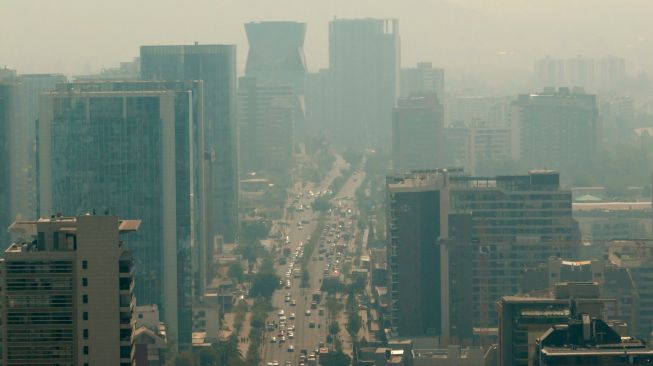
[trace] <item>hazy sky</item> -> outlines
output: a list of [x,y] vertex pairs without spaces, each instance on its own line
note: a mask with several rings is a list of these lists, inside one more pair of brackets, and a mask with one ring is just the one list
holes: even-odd
[[242,73],[247,49],[243,23],[254,20],[294,20],[308,22],[308,27],[305,49],[310,70],[316,70],[328,66],[327,24],[335,15],[342,18],[363,17],[395,17],[400,19],[403,65],[411,65],[420,60],[427,60],[458,74],[488,74],[504,78],[530,73],[533,59],[546,55],[568,57],[580,54],[591,56],[617,55],[626,57],[631,70],[653,70],[653,27],[650,22],[653,6],[653,0],[311,0],[56,0],[0,0],[0,65],[6,65],[22,73],[59,72],[68,74],[91,73],[137,56],[139,44],[228,43],[239,45],[239,73]]

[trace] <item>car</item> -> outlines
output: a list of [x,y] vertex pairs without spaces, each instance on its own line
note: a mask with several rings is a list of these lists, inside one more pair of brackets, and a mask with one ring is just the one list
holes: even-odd
[[284,298],[284,302],[290,302],[290,300],[291,300],[289,296],[287,296]]
[[310,316],[311,314],[311,310],[309,309],[308,308],[305,312],[305,316]]
[[281,343],[285,343],[286,339],[285,336],[281,336],[280,338],[279,336],[278,342]]
[[287,329],[287,330],[291,332],[294,331],[295,331],[295,327],[294,324],[292,324],[288,326]]
[[285,313],[285,312],[282,308],[280,311],[279,309],[278,316],[280,317],[286,314]]
[[290,306],[296,306],[296,300],[292,300],[290,304]]
[[285,366],[292,366],[292,362],[290,361],[286,361],[285,364]]
[[277,341],[277,340],[276,336],[273,336],[272,338],[271,336],[270,343],[276,343]]
[[310,321],[309,324],[309,328],[315,328],[315,326],[316,326],[314,321]]
[[289,331],[288,334],[288,339],[294,339],[294,332]]
[[294,351],[294,347],[293,345],[289,345],[287,350],[288,352],[292,352]]
[[275,361],[272,362],[272,366],[279,366],[279,362],[275,360]]
[[285,286],[285,289],[290,289],[291,287],[291,286],[290,282],[287,282]]
[[295,313],[290,313],[289,317],[288,318],[288,319],[293,320],[295,319]]

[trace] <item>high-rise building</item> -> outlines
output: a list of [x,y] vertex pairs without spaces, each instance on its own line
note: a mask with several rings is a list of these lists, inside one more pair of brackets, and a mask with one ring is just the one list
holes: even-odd
[[565,60],[553,58],[548,56],[546,57],[535,61],[534,66],[534,85],[537,90],[540,90],[547,87],[556,87],[566,85]]
[[329,61],[334,97],[334,111],[333,120],[329,128],[331,141],[335,146],[361,149],[367,146],[386,146],[390,143],[392,109],[398,96],[400,61],[400,44],[398,19],[367,19],[334,19],[329,24]]
[[419,95],[425,93],[435,93],[441,102],[445,100],[444,91],[445,78],[444,73],[444,69],[440,68],[433,68],[432,63],[430,62],[418,62],[415,68],[405,68],[401,69],[400,94],[401,97],[410,97],[416,94]]
[[306,23],[283,21],[265,21],[263,22],[250,22],[245,24],[249,48],[246,65],[245,76],[254,77],[261,83],[285,84],[291,87],[294,94],[299,95],[304,94],[304,87],[307,70],[303,47],[306,30]]
[[142,46],[140,54],[141,68],[141,78],[148,80],[203,80],[203,107],[205,150],[203,155],[207,165],[205,175],[207,191],[207,234],[209,239],[221,235],[225,243],[235,242],[238,231],[238,144],[236,113],[236,47],[232,45],[196,45]]
[[444,140],[443,109],[435,93],[430,93],[399,99],[397,107],[393,110],[392,139],[392,149],[393,169],[395,174],[408,172],[416,170],[432,170],[443,166],[445,161],[444,152]]
[[0,239],[4,243],[9,243],[9,235],[7,229],[12,220],[12,186],[12,161],[14,157],[14,139],[12,139],[13,131],[13,108],[16,97],[16,87],[14,83],[2,82],[0,85],[0,158],[4,163],[0,165]]
[[614,91],[620,87],[626,77],[626,72],[625,59],[618,57],[610,56],[598,58],[594,58],[582,56],[566,59],[558,59],[547,57],[535,61],[534,74],[534,87],[538,90],[545,88],[568,87],[580,87],[593,92],[609,92]]
[[600,125],[596,102],[596,96],[577,90],[571,91],[567,88],[559,88],[558,90],[546,89],[540,94],[521,95],[512,104],[511,123],[510,123],[513,160],[521,160],[533,167],[552,169],[559,169],[570,168],[591,161],[600,148]]
[[34,221],[15,222],[12,226],[19,238],[4,253],[4,258],[0,263],[0,297],[2,317],[2,358],[5,365],[31,364],[46,365],[112,365],[129,366],[133,364],[133,348],[132,341],[134,325],[132,314],[135,303],[133,295],[133,272],[131,254],[124,249],[120,234],[139,230],[140,220],[121,220],[114,216],[85,215],[76,217],[55,216]]
[[7,72],[4,81],[0,81],[0,155],[5,163],[1,169],[7,169],[0,180],[5,180],[0,186],[0,239],[5,239],[4,243],[9,243],[8,234],[6,229],[12,220],[33,217],[37,215],[36,138],[35,126],[38,119],[39,103],[39,95],[43,92],[52,90],[56,84],[66,80],[63,75],[49,74],[31,74],[21,75]]
[[510,141],[510,131],[507,127],[492,126],[476,120],[468,129],[468,135],[469,141],[467,145],[468,151],[466,155],[469,160],[469,171],[473,174],[477,174],[478,170],[483,168],[484,164],[488,163],[505,162],[511,160]]
[[202,156],[203,148],[201,108],[202,102],[202,81],[154,82],[131,82],[98,82],[62,84],[58,89],[43,96],[39,127],[40,201],[41,215],[65,212],[80,214],[93,211],[114,213],[122,216],[142,218],[144,225],[128,247],[134,254],[136,266],[136,296],[140,303],[159,304],[168,327],[168,336],[178,344],[191,343],[192,294],[202,290],[208,247],[204,231],[204,188]]
[[[451,308],[465,309],[476,326],[486,327],[496,325],[496,314],[492,309],[494,303],[502,296],[518,293],[523,269],[535,267],[542,263],[546,263],[549,257],[575,258],[580,239],[577,222],[572,218],[571,192],[560,187],[558,173],[553,171],[532,171],[524,175],[489,177],[479,177],[459,175],[450,177],[450,213],[469,217],[471,245],[466,246],[469,252],[448,258],[452,277],[459,278],[455,285],[472,293],[471,301],[465,297],[451,297]],[[458,334],[468,334],[472,331],[457,326]]]
[[446,171],[415,172],[410,176],[389,177],[387,182],[388,202],[387,226],[389,242],[387,250],[388,276],[388,290],[390,294],[389,318],[391,333],[399,336],[448,335],[448,276],[446,247],[440,243],[447,238],[447,225],[449,202],[449,178]]
[[294,125],[296,114],[300,107],[296,96],[292,91],[290,86],[286,84],[260,83],[258,79],[253,77],[244,77],[239,79],[239,128],[240,166],[243,171],[261,171],[288,174],[292,166],[295,141],[294,134]]
[[306,126],[305,130],[312,135],[325,135],[330,128],[330,123],[332,122],[333,106],[333,96],[331,83],[332,83],[330,71],[327,69],[322,69],[317,72],[307,74],[306,83],[305,94],[306,116],[305,114]]

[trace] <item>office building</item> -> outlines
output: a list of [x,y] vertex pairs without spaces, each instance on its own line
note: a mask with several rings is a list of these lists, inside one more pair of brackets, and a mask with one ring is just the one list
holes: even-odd
[[648,339],[651,335],[651,329],[653,329],[653,242],[649,240],[616,240],[608,243],[608,257],[611,263],[615,265],[619,268],[627,269],[631,275],[635,286],[636,286],[639,298],[637,305],[638,316],[636,325],[633,330],[633,334],[638,337]]
[[140,303],[158,304],[168,327],[168,336],[178,344],[191,343],[191,308],[193,292],[201,294],[207,253],[210,249],[205,235],[203,169],[200,159],[203,149],[203,122],[201,118],[202,82],[137,82],[95,82],[62,84],[57,90],[43,95],[39,128],[40,200],[41,216],[63,211],[78,214],[95,211],[142,218],[144,225],[128,246],[136,258],[136,296]]
[[626,268],[622,268],[603,260],[591,260],[573,261],[550,257],[548,261],[535,268],[525,269],[520,285],[520,293],[536,296],[545,296],[553,293],[556,284],[560,282],[595,282],[599,287],[600,292],[604,298],[613,299],[615,302],[605,303],[605,313],[608,318],[613,321],[617,320],[627,326],[628,334],[636,334],[639,315],[639,293],[630,270]]
[[[500,297],[517,293],[523,269],[535,267],[547,261],[549,257],[575,258],[580,241],[577,223],[572,219],[571,204],[571,192],[560,187],[558,173],[553,171],[532,171],[524,175],[489,177],[479,177],[460,175],[450,177],[450,213],[469,219],[457,221],[470,226],[469,236],[472,244],[456,249],[465,252],[449,258],[451,275],[459,279],[456,284],[467,291],[471,290],[471,300],[467,297],[452,297],[452,308],[466,309],[475,326],[486,327],[496,325],[496,314],[493,310],[493,305]],[[458,326],[456,331],[465,338],[472,331]]]
[[536,340],[535,351],[529,365],[537,366],[589,364],[598,366],[603,365],[615,366],[622,365],[653,365],[653,351],[647,344],[640,340],[622,336],[606,322],[600,319],[592,317],[588,314],[581,314],[560,324],[555,324]]
[[440,68],[433,68],[433,67],[431,62],[418,62],[415,68],[402,68],[400,78],[400,97],[410,97],[414,95],[420,95],[424,93],[434,93],[441,102],[445,100],[444,89],[445,82],[444,69]]
[[132,314],[135,301],[133,295],[133,273],[131,255],[123,246],[121,234],[138,230],[140,220],[121,220],[114,216],[85,215],[76,217],[55,216],[34,221],[17,221],[11,226],[19,238],[4,252],[4,258],[0,263],[0,300],[2,304],[2,357],[4,365],[113,365],[128,366],[133,364],[133,351],[132,339],[134,326]]
[[236,108],[236,47],[232,45],[196,45],[142,46],[140,54],[141,68],[141,78],[148,80],[203,80],[204,150],[203,154],[206,166],[205,176],[207,191],[207,237],[222,236],[224,243],[235,243],[238,231],[238,160]]
[[401,337],[431,335],[440,335],[444,337],[448,335],[448,274],[446,247],[440,244],[447,236],[447,224],[449,204],[449,177],[446,171],[431,171],[427,172],[416,172],[411,175],[391,177],[387,179],[388,204],[387,225],[389,243],[387,252],[389,275],[388,281],[390,296],[390,307],[388,317],[392,334]]
[[547,57],[534,61],[534,75],[533,79],[534,87],[538,90],[548,87],[566,86],[565,62],[561,59],[554,58],[547,56]]
[[456,95],[445,98],[446,112],[446,126],[463,125],[469,127],[477,121],[480,121],[489,127],[504,127],[508,125],[510,112],[510,104],[513,100],[509,97],[498,97],[467,95]]
[[9,243],[7,228],[13,220],[35,217],[37,213],[37,185],[36,132],[35,127],[38,119],[39,103],[39,95],[43,92],[52,90],[56,84],[66,81],[64,75],[50,74],[28,74],[20,75],[14,72],[10,74],[7,71],[4,81],[0,81],[0,155],[5,163],[0,170],[0,216],[0,239],[5,243]]
[[499,366],[529,366],[535,353],[536,339],[544,334],[552,325],[566,323],[570,317],[574,317],[578,314],[586,314],[595,318],[604,318],[604,306],[609,300],[600,298],[598,285],[590,282],[578,282],[574,283],[561,283],[556,285],[553,297],[504,296],[496,304],[496,309],[499,316]]
[[306,126],[305,131],[310,135],[326,135],[331,123],[333,119],[333,96],[331,75],[329,69],[322,69],[317,72],[308,73],[306,78],[305,99],[306,110],[305,119]]
[[255,77],[244,77],[239,79],[239,90],[238,94],[239,106],[239,133],[240,161],[241,169],[245,172],[260,171],[285,175],[290,173],[293,163],[293,154],[295,145],[294,126],[300,107],[296,96],[287,84],[262,83]]
[[290,87],[293,93],[297,95],[303,95],[307,68],[303,47],[306,30],[306,23],[283,21],[266,21],[262,22],[250,22],[245,24],[249,48],[244,76],[256,78],[259,83],[284,84]]
[[369,146],[387,146],[390,142],[392,109],[398,96],[400,61],[400,45],[398,19],[371,19],[334,19],[329,24],[329,61],[333,91],[333,119],[329,130],[333,132],[328,136],[336,147],[351,147],[360,150]]
[[600,128],[595,95],[587,94],[579,90],[570,91],[567,87],[557,89],[546,89],[539,94],[521,95],[512,103],[511,124],[511,150],[514,160],[520,160],[534,167],[553,169],[572,169],[580,164],[584,164],[591,161],[600,149]]
[[416,170],[432,170],[443,166],[445,161],[444,156],[444,142],[443,109],[436,95],[432,93],[430,94],[414,95],[408,98],[399,98],[397,107],[393,110],[392,139],[392,150],[393,170],[395,174],[408,172]]
[[475,121],[468,129],[468,137],[469,141],[467,145],[468,150],[466,154],[469,160],[469,171],[473,174],[477,174],[478,171],[489,165],[511,161],[510,129],[503,127],[494,127],[479,121]]

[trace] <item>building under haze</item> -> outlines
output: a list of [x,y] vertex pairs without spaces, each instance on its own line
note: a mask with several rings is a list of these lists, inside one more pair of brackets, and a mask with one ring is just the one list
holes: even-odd
[[12,218],[11,212],[12,202],[12,185],[11,162],[14,157],[13,153],[14,149],[12,137],[13,131],[12,121],[13,119],[12,107],[16,98],[15,85],[12,83],[0,83],[0,158],[3,162],[0,166],[0,239],[4,243],[9,243],[9,235],[7,229],[11,222]]
[[614,91],[620,88],[626,79],[626,68],[624,58],[611,56],[596,58],[581,56],[565,59],[553,58],[549,56],[535,61],[533,78],[534,86],[537,90],[549,87],[580,87],[593,92],[609,92]]
[[203,108],[205,148],[203,155],[207,165],[205,175],[207,191],[207,237],[223,236],[223,242],[230,243],[235,241],[238,231],[238,160],[236,108],[236,45],[196,45],[142,46],[140,54],[142,78],[148,80],[203,80]]
[[562,88],[556,89],[548,88],[539,94],[521,95],[512,104],[512,109],[510,126],[511,132],[511,151],[514,160],[520,160],[534,168],[561,169],[570,169],[576,166],[591,162],[600,149],[601,134],[595,95],[587,94],[577,89]]
[[447,224],[449,200],[449,178],[446,171],[417,172],[410,176],[401,176],[389,177],[387,181],[388,203],[387,226],[389,242],[387,249],[389,305],[388,316],[392,334],[400,337],[448,335],[448,290],[447,255],[441,241],[447,237]]
[[129,248],[134,254],[136,266],[136,295],[140,304],[159,304],[168,327],[169,337],[179,344],[189,344],[191,340],[191,308],[193,290],[200,293],[206,270],[203,261],[211,251],[205,238],[203,167],[201,163],[203,123],[201,116],[202,82],[87,82],[63,84],[57,90],[43,95],[39,131],[40,195],[41,216],[60,212],[82,214],[95,211],[142,219],[144,224],[130,243]]
[[[459,175],[450,177],[450,212],[460,217],[466,217],[471,243],[460,248],[458,254],[449,258],[450,277],[456,278],[455,286],[459,289],[451,299],[452,307],[469,315],[476,326],[486,327],[496,325],[496,314],[493,310],[493,304],[502,296],[518,293],[522,272],[526,268],[532,268],[547,262],[549,257],[575,258],[580,239],[577,222],[572,218],[571,191],[560,186],[558,173],[553,171],[532,171],[527,174],[510,176],[482,177]],[[470,335],[471,329],[457,326],[457,334],[464,338]],[[465,292],[471,292],[471,299],[466,297]],[[466,223],[465,219],[456,222]]]
[[409,97],[416,94],[431,93],[435,93],[442,104],[445,99],[444,91],[445,87],[445,82],[444,69],[440,68],[433,68],[432,63],[430,62],[418,62],[415,68],[405,68],[401,69],[400,86],[400,97]]
[[333,144],[339,147],[350,147],[359,149],[369,146],[379,146],[388,145],[390,141],[392,112],[399,89],[400,51],[399,24],[397,19],[368,19],[334,19],[329,24],[329,61],[333,91],[333,118],[326,131]]
[[392,150],[393,170],[395,174],[408,172],[416,170],[426,170],[435,169],[444,165],[445,160],[444,153],[444,116],[443,109],[435,93],[422,93],[421,95],[415,94],[411,97],[399,99],[393,113],[392,136]]
[[293,164],[293,153],[295,144],[294,127],[296,116],[300,109],[297,97],[288,84],[260,83],[258,79],[253,77],[244,77],[239,79],[239,89],[238,93],[239,107],[239,155],[241,169],[245,172],[260,171],[268,173],[289,174]]
[[124,247],[121,234],[138,230],[140,220],[121,220],[114,216],[85,215],[76,217],[55,216],[34,221],[17,221],[11,226],[19,239],[9,246],[0,262],[0,296],[2,319],[2,357],[4,365],[113,365],[128,366],[133,364],[133,308],[135,304],[133,294],[133,268],[131,255]]
[[286,84],[292,88],[292,92],[298,95],[304,95],[304,87],[307,69],[303,47],[306,30],[306,23],[283,21],[265,21],[263,22],[250,22],[245,24],[249,48],[246,65],[245,76],[254,77],[261,83]]

